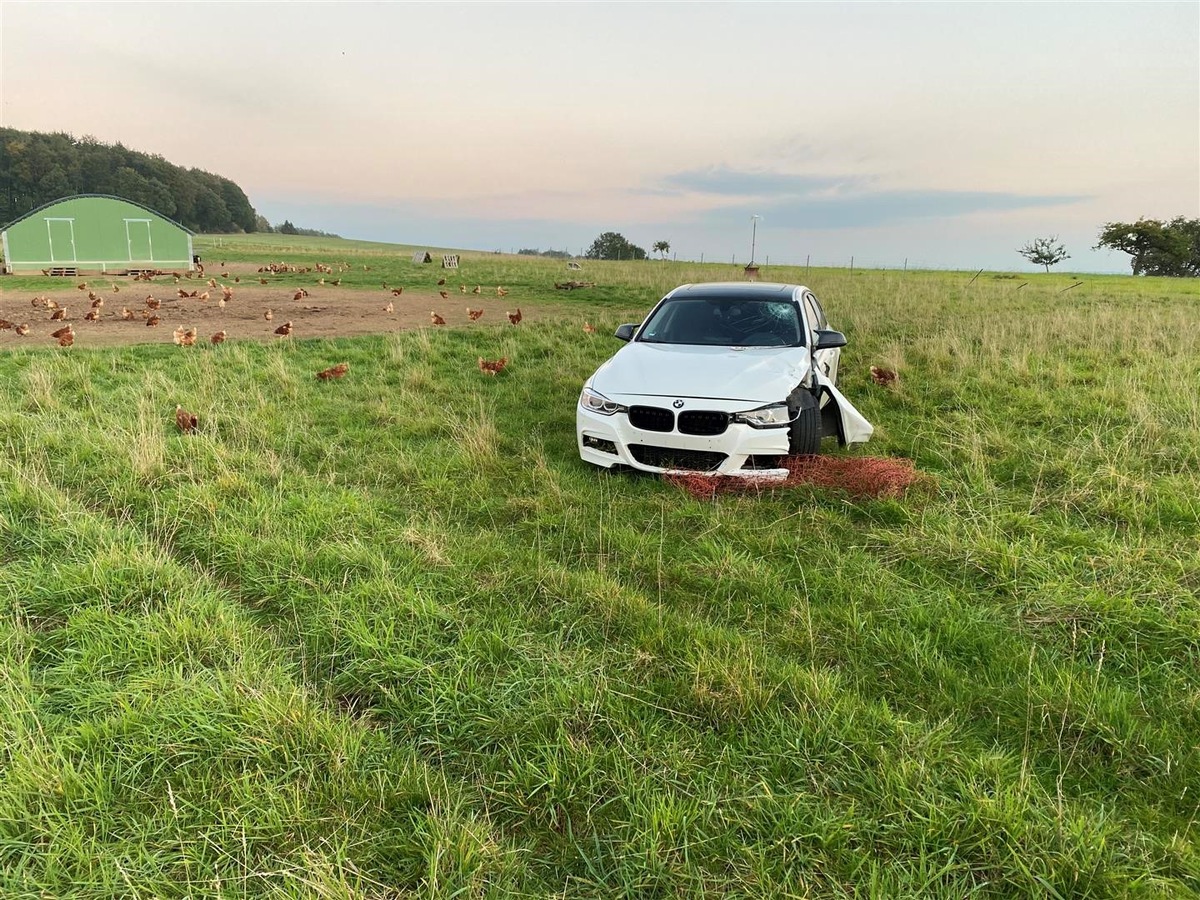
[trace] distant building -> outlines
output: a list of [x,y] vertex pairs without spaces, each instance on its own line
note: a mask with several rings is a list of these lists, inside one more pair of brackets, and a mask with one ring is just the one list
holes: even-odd
[[142,205],[113,196],[101,195],[78,195],[52,202],[30,212],[8,224],[0,234],[5,274],[35,274],[43,270],[52,274],[75,275],[87,273],[120,274],[132,271],[159,269],[188,270],[193,266],[192,232],[177,223]]

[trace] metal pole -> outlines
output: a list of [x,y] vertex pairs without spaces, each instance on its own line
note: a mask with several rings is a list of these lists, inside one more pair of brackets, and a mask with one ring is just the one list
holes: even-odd
[[756,215],[752,215],[752,240],[751,257],[749,265],[753,266],[755,261],[756,231],[757,221],[760,216]]
[[852,256],[850,260],[850,274],[853,274],[854,266],[854,256]]
[[907,269],[907,264],[908,260],[909,259],[905,258],[904,263],[904,270],[906,273]]
[[806,255],[806,280],[808,280],[811,255]]

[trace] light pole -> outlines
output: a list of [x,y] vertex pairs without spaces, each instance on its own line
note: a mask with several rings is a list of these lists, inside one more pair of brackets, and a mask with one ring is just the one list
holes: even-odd
[[757,222],[760,217],[758,214],[752,216],[752,244],[750,265],[754,267],[755,263],[756,230]]

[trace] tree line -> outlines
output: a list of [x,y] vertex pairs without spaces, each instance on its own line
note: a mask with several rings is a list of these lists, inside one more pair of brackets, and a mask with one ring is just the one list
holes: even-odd
[[254,232],[259,220],[244,191],[234,181],[196,168],[188,169],[170,163],[161,156],[134,151],[119,144],[106,144],[89,135],[78,139],[67,133],[40,133],[0,127],[0,222],[7,223],[44,204],[75,194],[109,194],[140,203],[197,232]]
[[[1108,222],[1101,228],[1098,241],[1093,249],[1113,249],[1129,254],[1133,274],[1170,277],[1200,277],[1200,219],[1189,219],[1179,216],[1167,222],[1141,218],[1133,223]],[[1037,238],[1016,251],[1032,263],[1043,265],[1048,273],[1049,267],[1071,257],[1056,236],[1045,238]]]

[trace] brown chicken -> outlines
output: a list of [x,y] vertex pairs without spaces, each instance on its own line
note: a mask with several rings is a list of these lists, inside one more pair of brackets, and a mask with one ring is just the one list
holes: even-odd
[[504,370],[508,361],[507,356],[494,361],[489,361],[480,357],[478,360],[478,366],[481,372],[493,376]]
[[85,282],[77,285],[77,290],[84,291],[88,290],[88,284]]
[[23,323],[15,326],[14,330],[17,335],[23,336],[28,334],[29,330],[28,324]]
[[260,278],[259,280],[261,285],[266,285],[269,283],[267,278]]
[[443,278],[441,278],[436,282],[438,286],[442,286],[446,284],[446,280],[443,276]]
[[31,302],[31,306],[35,308],[40,307],[46,307],[48,298],[39,295],[32,298]]
[[519,325],[523,318],[520,308],[517,308],[515,312],[506,311],[506,314],[509,320],[512,325]]
[[223,309],[226,305],[226,299],[223,295],[217,302],[218,307]]
[[321,380],[339,379],[343,377],[347,374],[349,368],[348,363],[342,362],[317,373],[315,377]]
[[8,320],[4,319],[0,319],[0,330],[6,330],[14,328],[14,323]]
[[207,302],[210,296],[208,291],[204,291],[198,295],[198,299],[202,301]]
[[302,290],[299,290],[294,293],[293,298],[294,301],[299,301],[303,299],[305,295]]
[[73,330],[68,330],[67,332],[59,336],[58,343],[60,347],[69,347],[73,345],[75,336]]
[[583,327],[583,331],[588,334],[594,334],[596,331],[596,327],[585,321]]
[[56,310],[61,308],[59,304],[55,300],[47,299],[45,303],[45,308],[52,310]]
[[105,300],[101,297],[97,297],[91,301],[91,309],[99,309],[103,307]]
[[398,297],[402,295],[403,291],[403,287],[396,288],[392,288],[391,293],[394,297]]
[[210,338],[211,343],[215,345],[219,344],[225,341],[226,337],[226,331],[220,330],[212,335]]
[[440,297],[444,300],[448,299],[449,295],[447,291],[442,290],[438,292]]
[[434,311],[430,311],[432,325],[439,326],[444,326],[446,323],[445,319]]
[[273,320],[273,310],[269,308],[264,310],[263,317],[264,315],[264,320],[269,321]]
[[132,320],[134,316],[133,312],[126,307],[122,307],[121,318],[124,320]]
[[390,314],[394,312],[394,303],[390,302],[384,307],[384,311]]
[[210,288],[216,288],[217,286],[215,279],[211,278],[206,282]]
[[189,433],[198,428],[198,416],[183,409],[181,405],[177,405],[176,410],[176,423],[179,430],[183,433]]
[[221,285],[222,295],[222,299],[226,301],[233,299],[233,289],[227,285]]
[[64,308],[54,309],[49,318],[53,321],[65,320],[68,311]]
[[121,289],[119,285],[115,283],[112,283],[111,288],[112,292],[116,293],[120,292]]
[[161,301],[151,295],[148,295],[145,301],[147,307],[152,310],[158,310],[161,306]]
[[100,313],[98,309],[91,309],[85,315],[83,320],[93,322],[100,320]]
[[64,335],[73,332],[73,327],[69,324],[58,329],[51,333],[51,337],[56,338],[60,338]]
[[472,293],[477,295],[481,294],[482,290],[480,285],[476,285],[474,289],[473,288]]
[[99,299],[99,295],[89,289],[88,294],[88,299],[93,302]]
[[156,326],[160,323],[161,319],[158,315],[151,315],[147,318],[145,323],[147,327],[152,327]]
[[274,334],[282,336],[290,336],[292,329],[292,322],[289,320],[282,325],[276,328]]
[[460,284],[459,289],[461,294],[465,295],[467,292],[466,285],[464,284]]
[[186,329],[179,325],[173,332],[173,339],[176,344],[180,346],[193,346],[195,342],[197,332],[196,328]]
[[503,297],[507,295],[509,291],[503,287],[497,286],[496,289],[496,293],[498,297]]
[[872,365],[869,370],[872,379],[874,383],[885,387],[894,385],[898,380],[898,376],[896,372],[892,370]]
[[473,322],[478,320],[484,313],[484,309],[472,309],[468,306],[467,311],[468,319]]
[[180,299],[187,299],[189,296],[188,292],[182,289],[177,289],[177,293]]

